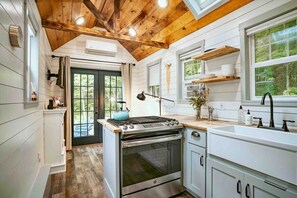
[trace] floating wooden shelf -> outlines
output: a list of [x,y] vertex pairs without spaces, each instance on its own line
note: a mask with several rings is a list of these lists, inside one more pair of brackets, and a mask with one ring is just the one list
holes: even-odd
[[220,82],[227,81],[236,80],[240,79],[240,77],[230,76],[220,76],[222,77],[217,77],[205,79],[201,79],[193,80],[192,83],[205,83]]
[[229,54],[239,51],[239,50],[240,49],[229,46],[225,46],[209,51],[208,51],[204,53],[199,55],[200,56],[193,57],[193,59],[200,60],[205,60],[203,61],[209,60],[223,56]]

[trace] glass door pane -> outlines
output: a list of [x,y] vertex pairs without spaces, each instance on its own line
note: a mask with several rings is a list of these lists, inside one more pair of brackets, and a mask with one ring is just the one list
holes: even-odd
[[73,131],[74,129],[73,137],[76,138],[90,136],[94,136],[94,124],[95,104],[95,100],[94,87],[95,81],[94,74],[85,74],[75,73],[74,75],[73,90],[73,110],[74,118],[73,125],[74,123]]
[[72,143],[74,145],[97,143],[102,142],[102,126],[96,121],[99,119],[110,118],[114,112],[120,109],[121,105],[116,102],[123,100],[122,93],[122,82],[121,73],[118,71],[102,71],[85,69],[71,68],[72,84],[72,132],[73,136]]
[[103,118],[107,119],[112,118],[113,113],[121,109],[121,104],[116,103],[123,100],[122,91],[122,77],[120,76],[115,76],[117,75],[110,73],[112,74],[105,74],[104,77],[104,105],[105,117]]
[[100,138],[99,132],[101,128],[97,122],[98,116],[98,103],[99,105],[98,96],[99,91],[98,89],[99,85],[98,76],[98,71],[92,70],[78,69],[74,68],[71,69],[72,79],[72,127],[73,140],[72,138],[73,145],[89,144],[94,143],[98,143],[102,141]]

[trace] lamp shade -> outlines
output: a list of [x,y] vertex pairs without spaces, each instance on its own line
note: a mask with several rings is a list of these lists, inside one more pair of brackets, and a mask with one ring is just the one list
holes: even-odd
[[141,93],[137,95],[137,99],[142,100],[140,101],[144,101],[146,97],[145,96],[144,92],[141,92]]

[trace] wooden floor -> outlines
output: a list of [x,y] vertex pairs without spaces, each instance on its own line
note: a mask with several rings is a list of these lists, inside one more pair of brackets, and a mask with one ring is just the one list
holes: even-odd
[[[51,176],[52,181],[51,192],[51,197],[54,198],[107,198],[104,190],[103,179],[103,151],[102,144],[94,144],[85,146],[73,147],[72,151],[67,151],[67,156],[66,173],[55,174]],[[185,193],[182,194],[174,197],[176,198],[192,198],[191,194]]]

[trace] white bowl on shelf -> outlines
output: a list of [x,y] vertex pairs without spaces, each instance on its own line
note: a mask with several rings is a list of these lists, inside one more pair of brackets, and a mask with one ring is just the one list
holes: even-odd
[[221,75],[224,76],[234,76],[234,65],[230,64],[225,64],[221,66]]

